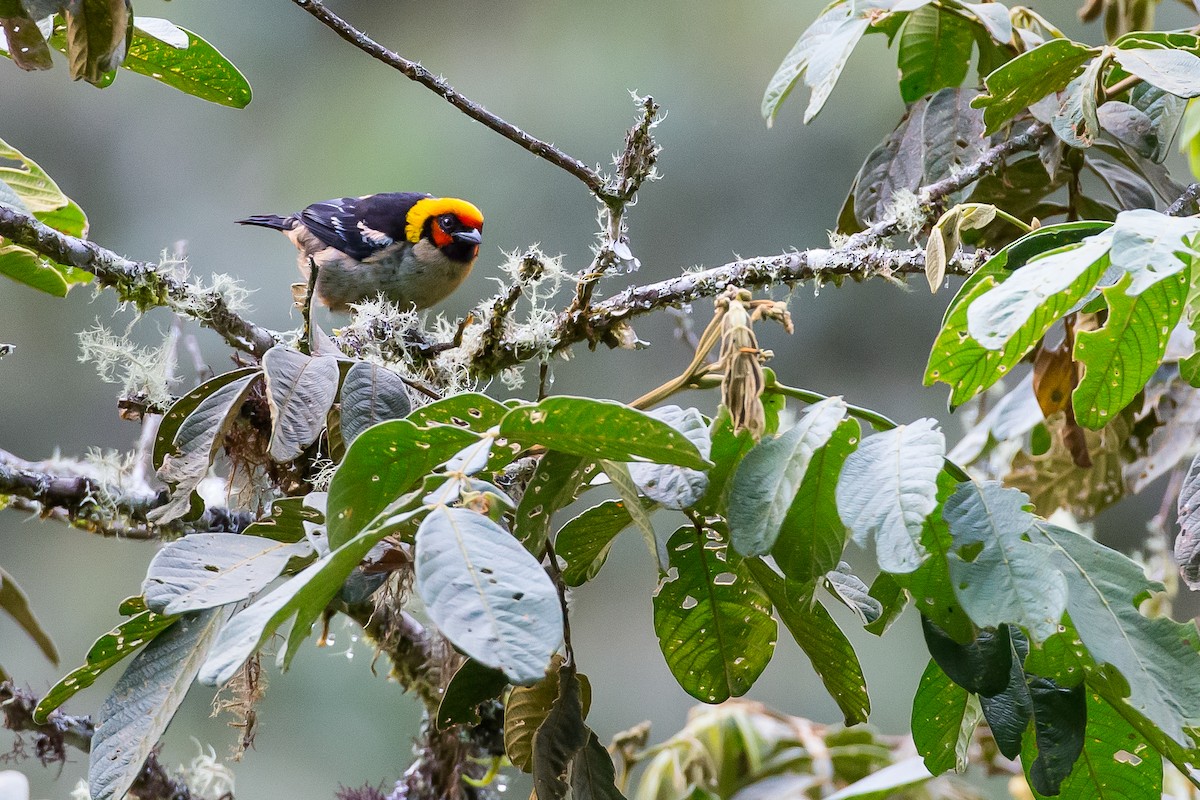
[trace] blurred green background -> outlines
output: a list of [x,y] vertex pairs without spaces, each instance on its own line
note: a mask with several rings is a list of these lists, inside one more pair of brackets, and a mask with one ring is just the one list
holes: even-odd
[[[195,275],[227,271],[253,289],[254,319],[274,329],[294,327],[288,285],[296,279],[294,251],[284,237],[231,224],[250,213],[288,213],[319,199],[381,191],[416,190],[467,197],[485,210],[486,243],[475,273],[445,308],[457,316],[494,291],[500,253],[538,243],[576,272],[588,266],[597,208],[581,184],[461,115],[435,96],[352,48],[286,0],[251,3],[137,0],[139,15],[164,16],[206,37],[246,72],[256,97],[244,111],[216,107],[125,71],[104,92],[69,80],[63,63],[50,73],[26,74],[0,62],[0,136],[40,163],[91,216],[91,238],[132,258],[153,260],[183,239]],[[746,256],[822,246],[861,160],[900,118],[894,54],[877,35],[863,41],[822,115],[808,128],[799,122],[805,99],[798,91],[769,131],[757,112],[764,84],[824,0],[550,2],[546,0],[415,2],[356,0],[335,8],[383,43],[441,73],[470,98],[583,160],[608,165],[634,115],[629,90],[652,94],[668,113],[657,131],[664,180],[648,185],[628,217],[640,273],[606,279],[605,292]],[[238,797],[331,798],[339,783],[392,782],[410,761],[418,704],[369,669],[372,653],[338,625],[334,647],[304,649],[288,675],[272,673],[256,749],[236,768]],[[954,442],[960,426],[945,414],[945,391],[919,386],[925,355],[950,296],[876,282],[817,291],[804,285],[789,295],[797,330],[791,338],[767,325],[763,339],[783,380],[871,406],[900,420],[939,415]],[[0,284],[0,341],[16,344],[16,353],[0,361],[0,446],[30,460],[97,447],[129,450],[140,431],[115,415],[115,388],[99,381],[92,366],[78,363],[74,333],[98,321],[122,330],[133,317],[82,287],[62,301],[7,282]],[[38,693],[82,659],[93,638],[116,622],[118,600],[137,591],[154,545],[106,540],[8,512],[0,516],[0,563],[21,583],[63,652],[60,670],[46,663],[9,620],[0,617],[0,664]],[[693,702],[673,681],[657,648],[650,611],[656,574],[636,536],[621,540],[601,577],[574,595],[572,628],[580,663],[595,688],[591,722],[603,739],[646,718],[654,721],[653,742],[676,732]],[[630,400],[681,369],[688,356],[667,314],[636,324],[648,352],[587,352],[553,364],[553,391]],[[927,657],[911,611],[881,640],[856,633],[852,616],[833,609],[860,651],[874,702],[873,723],[890,732],[906,731],[912,693]],[[782,630],[775,659],[749,696],[784,711],[831,724],[841,719],[799,649]],[[166,737],[165,762],[186,762],[198,752],[193,737],[225,754],[236,733],[209,716],[211,691],[196,688]],[[35,783],[34,797],[63,798],[87,767],[82,755],[61,772],[20,761]],[[1127,502],[1101,520],[1102,539],[1138,538],[1147,512]],[[1077,30],[1072,3],[1032,4],[1085,40],[1096,41],[1099,30]],[[151,343],[171,325],[168,316],[156,311],[137,324],[137,337]],[[74,713],[94,713],[112,677],[67,704]],[[229,367],[229,354],[212,333],[198,335],[213,369]],[[1183,10],[1170,3],[1161,10],[1162,25],[1184,24]],[[690,398],[708,413],[716,406],[713,394]],[[694,311],[701,327],[712,309],[703,302]],[[0,732],[0,753],[12,739]]]

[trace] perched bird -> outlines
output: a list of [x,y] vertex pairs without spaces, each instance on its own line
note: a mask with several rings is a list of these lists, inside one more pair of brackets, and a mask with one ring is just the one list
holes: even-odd
[[[345,311],[349,305],[381,293],[404,306],[412,304],[421,309],[434,305],[454,291],[469,274],[481,248],[483,217],[478,207],[461,199],[436,197],[420,193],[383,193],[358,197],[346,197],[315,203],[289,216],[257,215],[236,221],[241,224],[265,227],[284,232],[299,250],[299,267],[307,280],[310,258],[317,266],[316,297],[333,311]],[[303,298],[306,286],[299,283],[299,298]]]

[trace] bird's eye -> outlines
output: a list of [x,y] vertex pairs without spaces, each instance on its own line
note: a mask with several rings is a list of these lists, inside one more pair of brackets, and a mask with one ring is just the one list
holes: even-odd
[[457,226],[457,219],[452,215],[448,214],[440,217],[438,221],[440,227],[444,230],[451,230]]

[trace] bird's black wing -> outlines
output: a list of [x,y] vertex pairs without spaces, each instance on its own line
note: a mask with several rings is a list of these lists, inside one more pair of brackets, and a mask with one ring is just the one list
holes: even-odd
[[390,193],[361,197],[344,197],[311,204],[299,214],[300,220],[321,242],[361,261],[397,241],[403,241],[407,212],[416,201],[428,195],[414,193]]

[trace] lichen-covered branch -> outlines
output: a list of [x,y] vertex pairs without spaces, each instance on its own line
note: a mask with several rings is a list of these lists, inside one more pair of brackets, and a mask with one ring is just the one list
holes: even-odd
[[0,449],[0,497],[9,507],[65,522],[97,534],[111,537],[150,540],[197,531],[217,531],[240,532],[254,520],[251,512],[209,507],[199,519],[189,522],[178,521],[167,525],[150,525],[147,521],[147,513],[169,501],[166,490],[154,490],[146,486],[131,488],[108,483],[89,474],[86,465],[70,461],[29,462]]
[[[38,724],[32,716],[39,700],[29,691],[17,688],[10,682],[0,683],[0,720],[5,728],[14,732],[31,734],[34,738],[34,755],[44,765],[66,762],[66,750],[68,746],[85,753],[89,752],[95,726],[88,716],[71,716],[56,710],[50,714],[47,722]],[[157,753],[151,752],[129,792],[141,800],[192,800],[193,795],[185,782],[172,776],[158,759]]]
[[418,64],[383,46],[330,10],[319,0],[292,0],[295,4],[305,10],[348,42],[377,60],[392,67],[408,78],[426,87],[468,116],[538,157],[560,168],[582,181],[595,196],[607,204],[620,199],[619,190],[614,189],[600,172],[554,146],[529,134],[458,92],[445,80]]
[[77,267],[93,274],[100,285],[113,288],[121,299],[134,303],[141,310],[159,306],[168,308],[180,315],[188,317],[217,332],[234,348],[258,357],[276,343],[271,332],[245,319],[232,309],[223,293],[199,287],[167,272],[154,263],[132,261],[95,243],[60,233],[31,216],[0,204],[0,237],[31,250],[57,263]]

